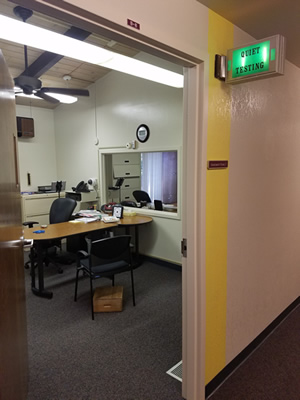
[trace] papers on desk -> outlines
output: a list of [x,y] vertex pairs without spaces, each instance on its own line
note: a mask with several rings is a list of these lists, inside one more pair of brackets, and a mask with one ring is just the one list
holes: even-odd
[[84,223],[88,223],[98,221],[101,219],[98,217],[80,217],[82,218],[78,218],[74,220],[72,220],[69,222],[76,223],[80,223],[80,222]]
[[106,223],[110,223],[119,222],[119,218],[117,218],[112,216],[108,216],[106,217],[102,217],[102,221]]
[[92,218],[95,217],[98,217],[102,214],[99,211],[95,210],[81,210],[75,214],[82,217]]

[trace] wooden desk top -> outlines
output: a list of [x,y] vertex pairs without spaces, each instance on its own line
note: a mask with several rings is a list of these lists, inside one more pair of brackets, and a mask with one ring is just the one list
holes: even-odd
[[[42,228],[38,225],[34,226],[36,227],[24,229],[24,239],[43,240],[47,240],[66,237],[83,233],[86,233],[98,230],[104,229],[108,229],[114,227],[118,225],[117,223],[111,223],[107,224],[101,221],[94,222],[87,223],[79,222],[77,223],[67,222],[55,224],[49,224],[46,228]],[[38,230],[44,230],[44,233],[33,233]]]
[[[148,223],[152,221],[151,217],[135,215],[137,216],[125,217],[120,220],[120,222],[112,223],[105,223],[101,221],[91,222],[87,223],[79,222],[76,223],[72,222],[67,222],[56,224],[50,224],[45,228],[41,228],[41,226],[37,225],[32,228],[24,228],[24,239],[43,240],[49,240],[58,238],[62,238],[70,236],[94,231],[104,229],[109,229],[115,227],[119,225],[127,226],[134,225],[140,225]],[[33,233],[39,230],[44,230],[44,233]]]

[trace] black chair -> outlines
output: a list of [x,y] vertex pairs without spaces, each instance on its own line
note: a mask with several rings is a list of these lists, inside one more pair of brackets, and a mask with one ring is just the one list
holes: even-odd
[[124,182],[124,178],[118,178],[115,184],[115,186],[112,186],[108,187],[109,190],[114,191],[119,190],[119,204],[121,200],[121,196],[120,189]]
[[114,275],[128,271],[131,273],[131,280],[133,304],[135,307],[135,300],[134,283],[133,270],[130,247],[131,235],[120,235],[97,240],[92,240],[87,237],[88,251],[79,251],[77,257],[77,266],[74,301],[77,301],[77,295],[79,272],[82,271],[84,275],[88,275],[90,279],[90,297],[92,318],[94,321],[93,292],[93,280],[104,277],[106,277],[112,280],[112,284],[114,287]]
[[122,200],[120,204],[124,206],[133,207],[137,207],[137,206],[136,202],[128,200],[124,200],[123,202]]
[[147,192],[140,190],[135,190],[134,192],[133,190],[133,195],[137,202],[142,204],[151,203],[151,199],[148,194]]
[[[49,222],[50,224],[66,222],[72,218],[72,214],[75,208],[77,203],[74,199],[68,198],[58,198],[54,200],[51,206],[49,216]],[[43,242],[43,249],[45,253],[44,260],[45,265],[48,266],[51,261],[56,265],[56,261],[60,261],[64,263],[67,260],[57,257],[56,250],[58,247],[62,251],[61,239],[57,239],[53,240],[48,240]],[[37,256],[35,251],[31,251],[29,261],[25,264],[25,268],[28,268],[29,264],[33,261],[36,265],[36,260]],[[22,224],[31,227],[38,222],[31,221],[26,222]],[[59,267],[57,272],[62,273],[63,271],[61,267]]]
[[59,198],[55,200],[54,201],[51,206],[49,216],[49,223],[52,224],[60,223],[69,221],[71,219],[72,215],[77,203],[74,199],[70,198]]
[[[72,214],[75,208],[77,203],[74,199],[70,198],[57,198],[52,204],[50,209],[49,218],[49,223],[54,224],[66,222],[72,219]],[[45,242],[44,246],[45,252],[45,259],[44,261],[47,266],[50,262],[57,263],[55,262],[66,263],[70,263],[69,259],[57,256],[56,250],[58,247],[61,252],[62,250],[61,239],[57,239],[51,240]],[[63,271],[61,267],[59,267],[57,272],[62,273]],[[51,254],[51,250],[52,248],[55,254]]]
[[[35,256],[33,252],[31,251],[29,255],[29,259],[25,262],[24,267],[25,269],[29,269],[30,267],[32,258],[36,257]],[[36,221],[27,221],[23,223],[23,226],[25,226],[29,228],[32,228],[34,225],[40,223]]]

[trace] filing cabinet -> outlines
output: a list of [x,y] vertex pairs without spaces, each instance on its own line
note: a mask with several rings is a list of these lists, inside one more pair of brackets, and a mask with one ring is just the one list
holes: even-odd
[[[58,198],[58,193],[45,193],[41,194],[34,194],[30,195],[22,194],[22,218],[23,222],[30,221],[35,221],[41,224],[49,224],[49,214],[51,206],[53,201]],[[65,193],[60,193],[60,197],[65,197]]]
[[[141,188],[141,159],[140,153],[118,153],[112,155],[112,182],[114,186],[117,179],[120,178],[125,178],[120,190],[120,197],[121,201],[127,200],[130,201],[135,201],[132,192]],[[119,202],[119,191],[108,191],[108,197],[109,201]]]

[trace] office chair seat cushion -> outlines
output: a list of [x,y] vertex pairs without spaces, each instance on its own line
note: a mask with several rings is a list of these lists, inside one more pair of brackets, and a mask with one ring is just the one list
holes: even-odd
[[[129,268],[128,262],[121,260],[117,261],[103,264],[94,265],[91,269],[92,275],[97,276],[110,276],[115,273],[118,273],[118,271],[124,271],[124,267],[128,266]],[[90,271],[89,264],[89,260],[87,259],[82,259],[80,262],[84,269],[88,272]]]

